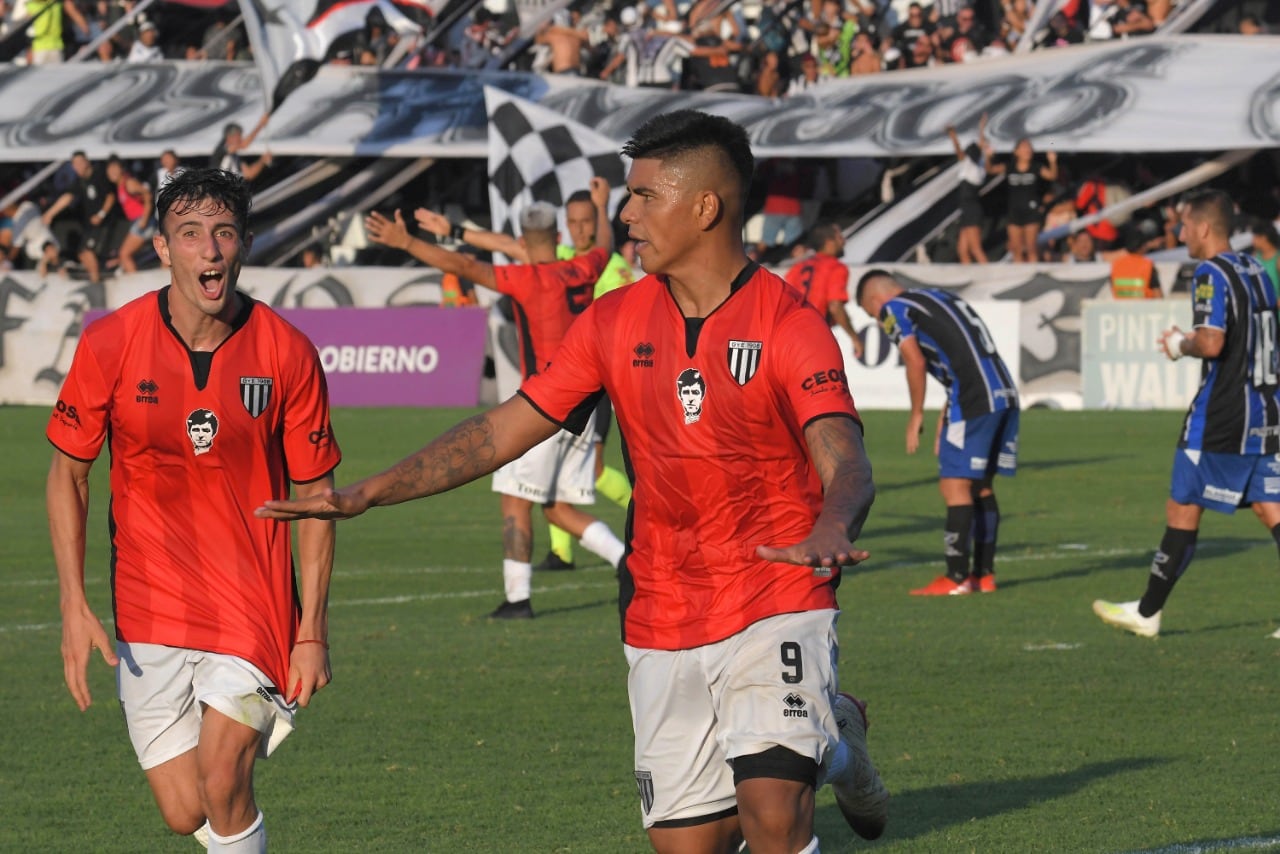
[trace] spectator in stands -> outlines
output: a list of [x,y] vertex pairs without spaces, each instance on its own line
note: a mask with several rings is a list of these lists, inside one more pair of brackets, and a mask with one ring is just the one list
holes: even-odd
[[666,6],[659,5],[652,9],[655,25],[652,29],[641,24],[626,34],[623,57],[625,65],[625,81],[627,86],[668,90],[674,89],[679,79],[683,60],[688,52],[681,40],[671,38],[682,30],[680,23],[672,17]]
[[[740,43],[727,40],[721,35],[720,18],[705,18],[696,26],[692,37],[677,36],[690,43],[689,55],[684,59],[682,88],[690,90],[739,93],[742,89],[737,70]],[[786,81],[781,71],[779,57],[773,52],[766,54],[757,75],[756,93],[768,97],[779,97],[784,93]]]
[[1110,281],[1111,293],[1114,299],[1158,299],[1163,297],[1158,272],[1154,264],[1144,253],[1145,238],[1136,223],[1126,230],[1123,249],[1111,260]]
[[1280,295],[1280,270],[1277,265],[1280,260],[1280,237],[1274,224],[1264,219],[1257,219],[1252,228],[1252,253],[1259,261],[1270,278],[1273,287]]
[[[1075,205],[1077,217],[1089,216],[1100,212],[1106,208],[1108,192],[1104,178],[1100,175],[1093,175],[1082,183],[1076,194]],[[1110,248],[1118,238],[1118,230],[1110,220],[1104,219],[1086,227],[1098,248],[1105,250]]]
[[1026,34],[1026,29],[1030,15],[1029,0],[1002,0],[1002,8],[1003,14],[1001,31],[1008,45],[1012,47]]
[[1256,15],[1248,14],[1244,14],[1240,19],[1238,26],[1239,33],[1243,35],[1261,35],[1268,32]]
[[1111,26],[1113,33],[1119,37],[1125,37],[1151,34],[1155,29],[1155,23],[1147,12],[1147,6],[1144,0],[1116,0],[1116,5],[1118,10],[1116,18]]
[[[923,8],[919,2],[912,2],[908,7],[906,19],[893,30],[893,40],[903,57],[912,57],[915,45],[920,38],[931,39],[936,29],[935,25],[926,18]],[[910,62],[907,67],[912,67]]]
[[159,35],[158,29],[153,22],[146,20],[141,23],[138,29],[138,40],[134,42],[127,57],[127,61],[131,63],[157,62],[165,59],[164,52],[158,43]]
[[42,218],[39,207],[33,201],[23,201],[19,203],[12,203],[0,213],[0,246],[6,246],[5,261],[14,269],[31,269],[36,266],[46,251],[45,244],[52,244],[56,253],[58,245],[52,232]]
[[113,217],[118,214],[114,189],[82,150],[72,154],[71,166],[76,178],[71,187],[57,198],[42,215],[44,223],[50,227],[59,246],[82,264],[90,282],[97,284],[101,281],[102,254],[107,248],[105,244],[113,228]]
[[466,27],[462,41],[459,64],[465,68],[481,68],[487,65],[491,59],[500,54],[506,46],[519,32],[514,29],[508,33],[503,31],[499,22],[492,12],[484,4],[478,4],[472,16],[472,23]]
[[199,59],[219,59],[227,61],[246,60],[250,58],[247,48],[247,38],[242,24],[231,25],[225,20],[216,20],[203,33],[201,46],[199,50]]
[[763,162],[758,171],[758,178],[765,186],[765,197],[762,210],[763,218],[761,241],[765,247],[790,245],[800,238],[804,230],[802,200],[810,197],[812,188],[807,167],[792,158],[776,158]]
[[590,36],[587,30],[569,26],[567,22],[553,19],[542,25],[535,35],[535,44],[544,47],[549,55],[546,68],[552,73],[581,76],[583,67],[583,53],[589,44]]
[[1037,240],[1044,214],[1043,207],[1046,198],[1047,186],[1058,179],[1057,153],[1049,150],[1046,163],[1039,163],[1030,139],[1022,138],[1017,141],[1011,161],[989,163],[987,167],[988,174],[1005,174],[1007,194],[1007,225],[1008,249],[1014,262],[1034,262],[1038,260]]
[[90,30],[88,22],[73,0],[26,0],[24,8],[26,17],[33,19],[27,29],[31,39],[27,60],[29,66],[64,62],[67,45],[65,37],[65,19],[70,19],[74,26],[86,33]]
[[1063,258],[1063,263],[1101,263],[1103,259],[1097,250],[1092,234],[1086,229],[1082,229],[1069,235],[1067,239],[1069,253]]
[[1059,47],[1074,44],[1080,44],[1084,42],[1084,35],[1079,26],[1075,25],[1062,11],[1054,13],[1050,18],[1047,30],[1037,38],[1034,46],[1038,48],[1049,47]]
[[638,14],[633,7],[625,7],[618,13],[608,12],[600,25],[598,37],[588,49],[585,63],[585,75],[593,79],[601,79],[620,84],[622,78],[618,72],[621,62],[606,76],[605,69],[609,67],[615,56],[620,55],[622,48],[623,18],[634,23],[638,18]]
[[985,137],[986,113],[979,120],[978,140],[963,147],[954,126],[947,126],[947,133],[952,143],[959,165],[958,208],[959,212],[956,251],[959,262],[963,264],[989,262],[982,243],[984,220],[980,192],[987,176],[988,149]]
[[958,11],[952,25],[945,22],[939,26],[938,34],[940,47],[944,61],[963,62],[979,55],[990,39],[984,27],[977,21],[975,9],[966,6]]
[[325,267],[323,250],[318,245],[310,244],[302,249],[300,256],[300,263],[303,268],[311,269]]
[[790,96],[805,92],[818,84],[821,80],[818,63],[812,54],[806,53],[800,56],[799,71],[790,81],[786,93]]
[[65,274],[65,266],[57,243],[52,240],[47,240],[42,244],[40,257],[36,264],[35,271],[40,278],[44,278],[52,273]]
[[782,68],[782,62],[779,54],[773,51],[769,51],[761,55],[754,75],[753,88],[754,93],[763,97],[773,98],[780,97],[786,94],[786,80]]
[[157,192],[161,189],[174,177],[186,168],[181,163],[174,149],[166,149],[160,156],[155,177],[155,187]]
[[214,150],[209,163],[211,167],[218,168],[238,174],[251,182],[260,176],[272,163],[272,154],[268,148],[257,160],[251,163],[244,162],[240,153],[250,146],[267,123],[270,113],[264,113],[251,133],[245,138],[241,125],[234,123],[229,123],[224,127],[222,140]]
[[[122,215],[121,222],[128,226],[119,242],[117,256],[120,270],[127,274],[138,272],[134,256],[143,247],[149,245],[156,231],[153,213],[153,196],[150,186],[130,173],[118,157],[112,156],[106,165],[106,178],[115,187],[117,201]],[[115,245],[115,237],[110,240]]]

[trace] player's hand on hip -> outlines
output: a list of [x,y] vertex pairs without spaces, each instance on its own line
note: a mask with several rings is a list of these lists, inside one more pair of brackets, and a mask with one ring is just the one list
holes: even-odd
[[346,519],[362,514],[369,506],[369,501],[358,491],[327,489],[319,493],[304,498],[269,500],[254,511],[255,517],[287,521],[311,518],[330,520]]
[[88,686],[87,671],[88,663],[96,648],[108,666],[115,667],[118,663],[118,658],[114,651],[114,644],[98,619],[86,606],[73,613],[63,613],[61,650],[64,663],[64,677],[69,691],[80,710],[85,711],[91,703],[91,694]]
[[290,654],[290,665],[287,679],[289,688],[286,692],[286,700],[290,702],[296,701],[302,708],[308,706],[313,695],[332,681],[332,676],[327,645],[320,643],[297,643]]

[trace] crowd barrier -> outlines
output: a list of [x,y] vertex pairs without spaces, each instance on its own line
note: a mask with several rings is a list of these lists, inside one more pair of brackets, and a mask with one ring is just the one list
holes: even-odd
[[[504,395],[514,353],[511,335],[486,335],[483,309],[440,308],[439,273],[421,268],[357,268],[313,269],[245,268],[240,279],[243,291],[283,312],[317,344],[336,406],[468,406]],[[974,305],[1018,381],[1024,405],[1063,408],[1182,408],[1194,390],[1195,360],[1162,365],[1151,332],[1190,314],[1186,296],[1132,305],[1109,301],[1106,264],[1078,265],[900,265],[889,267],[905,285],[953,288]],[[100,287],[58,276],[42,278],[31,272],[0,272],[0,404],[51,405],[55,400],[83,325],[94,310],[109,310],[167,283],[167,273],[157,270],[110,279]],[[908,403],[900,358],[873,321],[850,303],[848,307],[854,328],[864,345],[864,359],[856,360],[844,331],[836,330],[856,401],[861,409],[905,409]],[[497,369],[497,390],[482,377],[487,338]],[[944,392],[931,381],[927,406],[940,407]],[[1176,264],[1160,271],[1166,287],[1177,279]],[[851,270],[850,291],[865,267]],[[493,296],[482,290],[482,302]]]

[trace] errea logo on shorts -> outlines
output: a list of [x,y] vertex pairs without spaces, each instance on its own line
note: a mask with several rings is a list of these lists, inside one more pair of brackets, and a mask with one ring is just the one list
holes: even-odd
[[805,707],[806,703],[802,697],[793,692],[788,694],[783,699],[785,707],[783,711],[784,717],[806,718],[810,715]]
[[1275,494],[1280,493],[1280,478],[1274,477],[1264,477],[1263,482],[1264,488],[1264,492],[1268,494]]
[[981,471],[987,469],[988,460],[987,458],[971,457],[970,462],[970,469],[976,471]]
[[1242,492],[1230,490],[1209,485],[1205,485],[1202,496],[1207,499],[1214,501],[1226,503],[1234,505],[1238,505],[1242,497]]

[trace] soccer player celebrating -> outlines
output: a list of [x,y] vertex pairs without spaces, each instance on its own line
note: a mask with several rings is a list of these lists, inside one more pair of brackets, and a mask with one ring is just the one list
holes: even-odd
[[630,198],[622,213],[647,276],[600,299],[573,324],[549,369],[527,380],[514,398],[457,426],[389,469],[344,489],[302,500],[269,502],[258,512],[270,518],[347,518],[374,507],[438,493],[474,479],[568,425],[582,429],[582,415],[602,391],[613,400],[635,488],[619,595],[635,735],[635,773],[650,841],[657,852],[726,852],[744,839],[753,851],[814,852],[814,791],[822,779],[833,784],[838,805],[856,832],[869,839],[880,835],[887,820],[888,794],[867,754],[862,704],[837,690],[836,587],[843,569],[869,557],[854,545],[875,492],[857,414],[841,371],[841,355],[823,320],[784,281],[748,260],[742,241],[743,209],[754,165],[744,129],[722,117],[684,110],[652,118],[628,141]]
[[939,417],[933,446],[939,462],[939,486],[946,508],[944,540],[946,572],[924,587],[912,590],[911,595],[934,596],[996,591],[994,564],[1000,515],[993,484],[996,473],[1011,477],[1015,473],[1020,407],[1014,381],[981,319],[965,301],[942,289],[904,289],[888,272],[876,268],[862,275],[855,292],[857,304],[880,323],[886,335],[898,346],[905,368],[911,408],[906,431],[906,451],[915,454],[923,428],[926,372],[947,387],[947,401]]
[[1105,622],[1144,637],[1158,636],[1164,604],[1192,560],[1204,508],[1230,514],[1239,506],[1249,505],[1280,546],[1280,489],[1272,471],[1280,445],[1280,413],[1277,346],[1277,305],[1273,285],[1257,260],[1246,254],[1233,252],[1230,245],[1234,209],[1231,199],[1222,191],[1208,190],[1187,196],[1181,209],[1181,237],[1192,257],[1200,260],[1193,277],[1193,330],[1184,333],[1175,326],[1162,333],[1156,344],[1171,361],[1188,355],[1203,360],[1201,383],[1186,415],[1174,459],[1166,516],[1167,526],[1149,571],[1146,591],[1140,600],[1116,603],[1097,599],[1092,609]]
[[[449,236],[486,251],[501,253],[521,263],[531,263],[525,244],[507,234],[453,224],[440,213],[424,208],[415,210],[415,219],[419,227],[440,237]],[[570,260],[590,253],[595,247],[600,211],[589,190],[579,190],[571,193],[564,205],[566,225],[572,245],[560,244],[556,246],[556,259]],[[631,498],[630,484],[622,472],[604,464],[603,449],[612,421],[612,410],[608,397],[602,397],[597,405],[594,427],[595,437],[595,490],[625,509]],[[571,570],[576,568],[573,555],[573,535],[553,523],[549,523],[549,552],[533,570]],[[630,283],[635,278],[630,266],[620,253],[614,252],[592,289],[595,298]]]
[[[158,193],[156,251],[171,273],[170,286],[135,300],[86,327],[46,431],[55,451],[47,485],[48,516],[61,593],[63,670],[70,693],[82,711],[91,704],[86,670],[94,648],[114,667],[127,728],[164,820],[178,834],[200,833],[212,851],[265,852],[266,833],[253,791],[254,757],[268,755],[293,728],[293,713],[330,681],[326,603],[334,548],[333,524],[314,520],[298,523],[298,582],[295,584],[289,527],[253,514],[263,500],[288,497],[290,479],[298,497],[329,490],[340,455],[330,423],[326,385],[314,346],[274,312],[235,289],[252,238],[245,230],[251,195],[241,177],[211,168],[177,175]],[[104,443],[110,446],[112,590],[117,639],[113,645],[86,599],[84,577],[89,472]]]
[[838,223],[828,222],[813,226],[808,237],[808,243],[813,251],[811,255],[799,261],[786,271],[786,281],[801,291],[809,303],[830,323],[843,329],[850,338],[855,358],[862,359],[862,343],[853,328],[844,305],[849,300],[848,289],[849,269],[839,260],[844,248],[844,235]]
[[[547,203],[533,203],[521,213],[521,250],[531,263],[498,266],[411,237],[398,210],[393,221],[374,211],[366,220],[366,230],[373,241],[404,250],[422,262],[511,296],[514,304],[522,374],[526,379],[545,371],[557,353],[566,332],[593,299],[595,285],[609,259],[613,233],[606,212],[610,185],[602,178],[592,178],[591,195],[597,206],[596,247],[585,255],[557,262],[556,210]],[[496,619],[528,619],[534,616],[530,598],[532,570],[532,508],[535,501],[542,505],[547,520],[580,539],[584,547],[618,567],[625,546],[602,521],[578,509],[575,505],[594,503],[595,455],[591,440],[563,430],[496,472],[492,489],[502,494],[504,601],[489,615]]]

